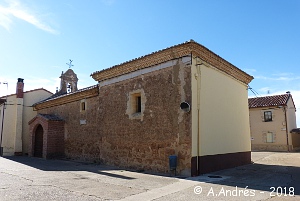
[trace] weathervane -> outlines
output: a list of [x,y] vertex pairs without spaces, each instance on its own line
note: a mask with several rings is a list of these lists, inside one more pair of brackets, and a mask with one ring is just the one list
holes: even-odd
[[70,62],[68,63],[66,63],[69,67],[70,68],[75,65],[72,64],[73,60],[69,59]]

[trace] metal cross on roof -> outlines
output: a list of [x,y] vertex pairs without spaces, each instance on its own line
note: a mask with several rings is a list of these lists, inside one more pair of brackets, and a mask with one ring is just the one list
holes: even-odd
[[66,63],[69,67],[70,68],[75,65],[72,64],[73,60],[69,59],[70,62],[68,63]]

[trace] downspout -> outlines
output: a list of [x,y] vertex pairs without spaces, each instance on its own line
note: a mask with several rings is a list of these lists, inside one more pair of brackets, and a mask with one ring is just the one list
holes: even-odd
[[199,176],[200,174],[200,141],[200,101],[201,83],[201,67],[202,63],[198,63],[198,57],[197,59],[196,66],[197,74],[195,76],[197,80],[197,126],[198,124],[197,133],[197,172]]

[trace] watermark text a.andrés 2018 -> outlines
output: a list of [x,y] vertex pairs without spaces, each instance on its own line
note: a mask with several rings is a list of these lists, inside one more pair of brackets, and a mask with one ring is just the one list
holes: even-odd
[[225,187],[220,187],[222,188],[215,189],[211,186],[207,192],[203,192],[203,190],[201,186],[197,186],[195,187],[194,188],[194,193],[199,195],[201,193],[207,196],[216,197],[221,196],[225,197],[229,196],[236,197],[253,197],[258,193],[263,194],[268,192],[270,197],[277,196],[279,197],[284,196],[294,196],[294,191],[295,191],[294,187],[280,187],[282,186],[276,187],[269,187],[270,191],[261,191],[252,189],[248,189],[248,186],[242,189],[235,186],[235,188],[226,189]]

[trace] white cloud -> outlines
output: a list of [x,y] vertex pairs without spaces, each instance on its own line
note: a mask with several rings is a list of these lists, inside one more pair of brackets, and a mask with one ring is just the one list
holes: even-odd
[[258,92],[267,93],[271,91],[271,88],[269,87],[265,87],[258,89],[260,91]]
[[8,14],[4,8],[0,6],[0,26],[4,27],[5,29],[9,31],[10,29],[10,25],[12,22],[12,21],[8,15]]
[[23,5],[17,0],[9,0],[7,6],[0,5],[0,26],[4,27],[5,29],[9,31],[10,29],[11,24],[13,23],[13,19],[14,17],[25,21],[31,24],[40,29],[50,33],[53,34],[59,34],[59,32],[51,27],[51,26],[47,25],[47,23],[43,22],[41,18],[36,14],[34,12],[27,8]]
[[293,76],[295,77],[291,76],[285,76],[273,77],[259,76],[255,76],[255,79],[271,80],[274,81],[290,81],[299,80],[300,78],[300,76]]

